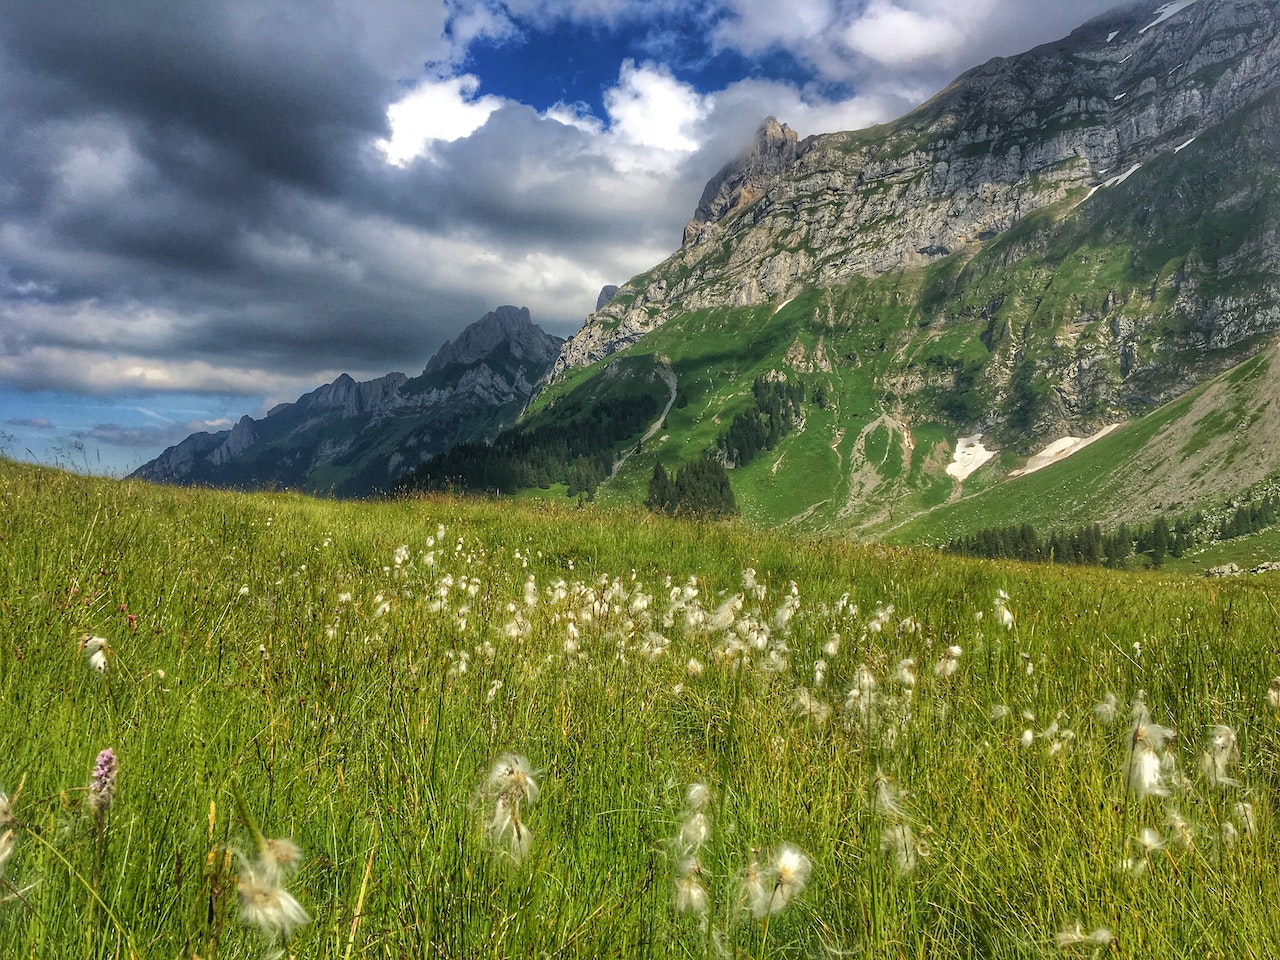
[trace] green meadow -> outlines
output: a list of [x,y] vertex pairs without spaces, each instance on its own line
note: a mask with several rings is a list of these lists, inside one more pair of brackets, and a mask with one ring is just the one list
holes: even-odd
[[1265,957],[1280,954],[1280,871],[1276,868],[1280,714],[1267,696],[1277,663],[1277,592],[1270,576],[1231,580],[968,561],[928,551],[779,535],[739,524],[682,523],[620,508],[436,497],[363,502],[150,487],[0,461],[0,958],[797,957]]

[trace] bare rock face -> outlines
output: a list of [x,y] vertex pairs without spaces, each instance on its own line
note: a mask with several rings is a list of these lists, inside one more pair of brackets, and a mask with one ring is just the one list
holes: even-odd
[[[707,307],[756,305],[781,300],[807,287],[832,287],[863,277],[926,266],[952,254],[972,255],[1038,210],[1081,202],[1160,157],[1166,156],[1280,88],[1280,10],[1273,0],[1199,0],[1167,16],[1167,4],[1149,0],[1097,18],[1062,40],[1011,58],[998,58],[967,73],[924,105],[893,123],[863,131],[827,134],[798,141],[795,132],[770,117],[762,124],[750,149],[709,181],[679,250],[638,284],[626,284],[563,346],[551,376],[594,361],[638,340],[679,313]],[[1221,304],[1209,308],[1220,315],[1209,340],[1220,343],[1256,333],[1276,304]]]
[[685,228],[683,241],[687,245],[696,241],[703,227],[723,220],[760,199],[769,183],[793,165],[801,151],[796,132],[769,116],[759,128],[750,150],[721,169],[706,186],[694,216]]

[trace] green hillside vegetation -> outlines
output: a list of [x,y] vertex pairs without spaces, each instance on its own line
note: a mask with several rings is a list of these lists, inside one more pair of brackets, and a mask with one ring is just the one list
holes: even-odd
[[0,956],[256,958],[282,951],[296,957],[805,957],[819,955],[1039,958],[1050,954],[1183,957],[1269,955],[1280,949],[1280,871],[1273,856],[1280,724],[1267,692],[1275,668],[1273,592],[1264,578],[1228,582],[993,562],[601,509],[426,496],[366,503],[169,488],[91,479],[0,460],[0,608],[6,628],[0,651]]

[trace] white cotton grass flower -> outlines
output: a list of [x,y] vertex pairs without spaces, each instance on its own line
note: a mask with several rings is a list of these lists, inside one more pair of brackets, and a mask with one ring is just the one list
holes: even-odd
[[1002,589],[998,589],[994,604],[994,609],[996,621],[1000,626],[1007,630],[1012,628],[1014,624],[1014,617],[1008,606],[1009,600],[1009,595]]
[[941,659],[935,664],[934,669],[935,676],[944,679],[952,676],[959,670],[959,662],[963,652],[961,646],[953,645],[948,647]]
[[16,833],[11,829],[7,829],[0,836],[0,878],[2,878],[8,861],[12,855],[16,847]]
[[1189,852],[1195,850],[1195,843],[1193,827],[1180,812],[1170,807],[1166,815],[1167,834],[1170,838],[1169,842],[1180,849]]
[[1239,781],[1228,775],[1228,768],[1239,756],[1237,738],[1232,728],[1220,724],[1213,727],[1211,738],[1206,748],[1202,751],[1200,764],[1202,770],[1212,786],[1239,786]]
[[1271,682],[1266,694],[1267,703],[1273,711],[1280,712],[1280,677],[1274,677]]
[[686,849],[692,851],[706,844],[710,838],[710,822],[706,814],[700,810],[691,814],[682,825],[680,835],[680,843]]
[[492,766],[481,788],[482,799],[493,807],[486,818],[486,832],[491,845],[518,862],[524,859],[532,844],[533,834],[521,816],[521,807],[537,803],[540,792],[528,760],[520,754],[508,753],[499,757]]
[[1128,790],[1140,799],[1150,796],[1165,797],[1170,793],[1165,781],[1159,757],[1150,745],[1135,741],[1131,750],[1127,779]]
[[1093,714],[1101,722],[1106,725],[1114,723],[1118,716],[1118,699],[1113,692],[1108,691],[1100,702],[1095,704],[1092,709]]
[[87,659],[89,666],[99,674],[106,674],[108,667],[108,657],[114,652],[105,638],[86,634],[81,639],[80,646]]
[[792,711],[800,718],[820,725],[826,723],[831,713],[831,707],[812,693],[808,688],[798,687],[795,692],[792,707]]
[[680,870],[675,882],[675,909],[681,913],[693,913],[701,916],[707,914],[709,907],[709,897],[702,879],[702,865],[695,857],[686,859],[681,865]]
[[779,910],[795,896],[802,892],[806,885],[812,869],[811,859],[797,847],[784,843],[776,851],[772,863],[776,879],[777,897],[781,902]]
[[1115,942],[1115,937],[1111,930],[1105,927],[1098,927],[1086,932],[1081,922],[1077,920],[1071,925],[1065,928],[1055,935],[1054,942],[1059,949],[1066,949],[1078,946],[1091,947],[1106,947]]
[[686,788],[685,797],[686,806],[692,811],[697,812],[705,811],[710,804],[713,798],[712,792],[708,785],[702,782],[696,782],[691,784]]
[[540,792],[528,760],[523,755],[508,753],[499,757],[491,767],[485,781],[485,793],[493,798],[506,797],[517,802],[532,804],[537,802]]
[[906,823],[896,823],[890,825],[882,832],[880,840],[881,850],[891,857],[895,869],[899,876],[908,876],[917,866],[921,850],[911,826]]
[[298,901],[280,885],[278,869],[273,871],[264,861],[252,863],[241,857],[241,867],[237,887],[241,918],[246,923],[257,927],[271,940],[283,946],[298,928],[310,923],[311,917]]
[[1220,826],[1220,834],[1223,847],[1229,850],[1233,849],[1239,841],[1240,835],[1239,831],[1234,824],[1229,821],[1223,821]]
[[1238,827],[1240,835],[1246,837],[1254,836],[1257,829],[1253,805],[1248,802],[1242,801],[1235,804],[1232,809],[1233,816]]
[[518,863],[526,857],[532,845],[533,833],[520,817],[517,803],[504,796],[499,796],[494,803],[494,809],[486,824],[486,832],[491,845]]
[[812,868],[812,862],[804,852],[791,844],[783,843],[776,850],[770,863],[761,867],[755,854],[741,877],[739,883],[743,905],[759,920],[781,912],[806,887]]
[[874,796],[872,800],[872,811],[875,815],[880,816],[892,821],[907,819],[908,815],[902,804],[904,793],[895,787],[890,777],[878,771],[873,784]]

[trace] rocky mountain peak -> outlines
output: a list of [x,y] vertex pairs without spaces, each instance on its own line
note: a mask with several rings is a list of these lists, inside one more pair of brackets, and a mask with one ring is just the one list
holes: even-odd
[[707,184],[694,215],[685,228],[684,241],[687,245],[694,241],[703,225],[720,221],[759,199],[770,181],[793,165],[803,149],[794,130],[770,116],[766,118],[758,129],[751,147],[737,158],[724,166]]
[[497,308],[466,328],[453,340],[445,343],[431,359],[424,370],[424,376],[436,373],[453,364],[469,366],[482,361],[501,345],[506,344],[512,355],[520,360],[549,363],[559,350],[559,340],[548,336],[533,323],[528,308],[505,305]]

